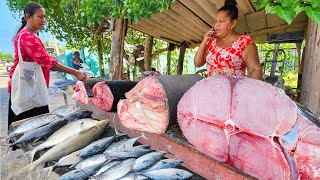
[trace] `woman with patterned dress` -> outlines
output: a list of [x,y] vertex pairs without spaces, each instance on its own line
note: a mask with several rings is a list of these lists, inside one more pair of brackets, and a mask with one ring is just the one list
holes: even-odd
[[[12,89],[14,85],[12,79],[15,71],[19,63],[19,54],[21,54],[23,62],[37,62],[40,66],[42,70],[45,83],[43,83],[44,87],[39,88],[47,88],[49,85],[50,74],[50,70],[63,72],[71,74],[75,76],[79,80],[85,80],[87,76],[80,71],[65,66],[57,62],[57,60],[50,56],[47,52],[44,45],[40,39],[38,35],[39,30],[41,30],[46,21],[44,8],[39,4],[34,2],[30,2],[26,4],[24,11],[24,16],[22,19],[22,25],[17,34],[14,40],[14,50],[15,54],[14,57],[15,59],[9,75],[10,79],[8,83],[8,90],[10,94],[9,104],[8,121],[8,125],[13,122],[19,120],[49,112],[48,106],[36,107],[16,115],[13,111],[11,107],[12,102],[11,95]],[[20,52],[18,51],[18,47],[20,47]],[[18,46],[18,41],[21,43]]]
[[224,6],[219,9],[215,17],[216,17],[214,27],[205,34],[202,42],[195,56],[194,61],[195,66],[199,67],[207,63],[207,70],[208,76],[216,75],[233,76],[247,76],[247,77],[262,80],[262,69],[260,64],[256,45],[254,43],[251,37],[237,33],[234,29],[236,25],[238,16],[238,9],[235,4],[237,4],[235,0],[226,0]]

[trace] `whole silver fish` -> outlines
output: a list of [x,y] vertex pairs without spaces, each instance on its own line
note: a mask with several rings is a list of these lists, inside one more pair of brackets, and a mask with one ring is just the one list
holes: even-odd
[[103,138],[93,142],[83,149],[80,154],[80,157],[85,158],[98,154],[99,154],[106,150],[106,149],[112,142],[118,140],[116,139],[120,138],[126,134],[117,134],[114,136]]
[[17,172],[14,176],[15,177],[20,177],[29,172],[32,171],[39,166],[44,166],[45,163],[51,161],[58,159],[75,151],[79,150],[87,145],[91,142],[95,140],[103,133],[108,122],[107,120],[103,120],[101,121],[100,121],[94,126],[88,129],[86,129],[66,139],[60,143],[53,147],[47,151],[38,159]]
[[119,164],[114,166],[106,171],[102,174],[97,176],[94,176],[90,179],[97,180],[101,180],[105,179],[110,180],[116,180],[123,177],[129,173],[130,172],[131,172],[136,159],[132,158],[130,159],[124,160],[123,162]]
[[107,155],[113,159],[120,159],[133,158],[137,158],[150,152],[152,151],[149,149],[147,149],[145,148],[149,146],[143,145],[139,145],[141,146],[128,147],[120,149],[117,149],[113,151],[108,153]]
[[111,144],[104,152],[104,154],[109,154],[109,153],[117,150],[118,149],[122,149],[128,147],[132,147],[137,140],[138,139],[141,137],[145,137],[143,133],[142,135],[134,138],[129,139],[125,139]]
[[119,179],[120,180],[147,180],[148,178],[144,176],[134,173],[130,173],[125,176]]
[[67,105],[59,107],[51,112],[51,114],[54,114],[59,115],[65,117],[77,111],[79,111],[82,109],[78,106],[73,104],[69,105]]
[[111,162],[109,161],[104,164],[102,166],[93,176],[97,176],[105,172],[105,171],[118,164],[122,162],[120,161],[111,161]]
[[11,132],[6,138],[7,139],[26,132],[31,131],[35,129],[50,123],[51,122],[62,119],[60,118],[62,117],[58,115],[48,114],[44,114],[32,117],[31,117],[27,119]]
[[147,172],[149,171],[161,169],[174,168],[179,165],[183,162],[182,160],[170,159],[163,159],[161,160],[149,168],[143,171],[143,172]]
[[71,171],[67,173],[66,173],[59,177],[59,180],[84,180],[88,178],[86,177],[89,177],[92,170],[90,169],[84,170],[80,170],[76,169],[76,170]]
[[15,142],[11,144],[11,146],[27,141],[38,139],[49,136],[50,135],[55,132],[63,126],[67,124],[67,121],[62,118],[60,118],[50,123],[38,128],[27,132],[16,141]]
[[55,167],[66,166],[72,166],[76,164],[82,160],[84,159],[79,156],[79,155],[81,151],[82,150],[77,150],[79,151],[76,151],[59,159],[59,161],[52,166],[46,168],[48,171],[48,176],[49,176],[51,172]]
[[150,178],[156,180],[182,180],[186,179],[191,178],[193,174],[185,170],[173,168],[169,168],[167,169],[163,169],[155,170],[144,173],[142,173],[142,175]]
[[80,119],[87,118],[91,118],[92,113],[93,113],[92,111],[84,110],[80,110],[66,116],[65,115],[65,120],[69,123]]
[[134,166],[133,167],[134,171],[138,172],[141,171],[141,170],[153,165],[160,159],[163,157],[164,153],[162,152],[152,152],[147,154],[146,154],[142,156],[137,159]]
[[106,155],[102,154],[97,154],[99,155],[95,155],[91,157],[85,159],[79,162],[75,167],[75,169],[79,169],[83,170],[89,168],[89,167],[100,168],[108,159]]
[[30,158],[32,163],[33,159],[33,158],[36,152],[40,150],[54,146],[68,138],[73,135],[78,133],[82,130],[93,127],[93,126],[97,125],[98,121],[92,119],[86,118],[88,119],[83,119],[72,122],[64,126],[50,136],[46,141],[41,144],[37,146],[30,152]]

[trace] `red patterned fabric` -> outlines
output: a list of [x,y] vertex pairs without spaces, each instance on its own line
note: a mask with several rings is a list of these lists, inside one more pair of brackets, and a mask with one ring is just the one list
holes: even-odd
[[253,42],[252,38],[247,35],[241,35],[238,40],[235,41],[231,46],[224,48],[222,48],[216,45],[217,37],[217,36],[212,37],[208,42],[207,44],[208,50],[208,54],[206,58],[208,76],[216,75],[233,76],[245,76],[245,70],[246,66],[242,59],[242,53],[246,46],[252,43],[254,43]]
[[8,88],[9,94],[11,91],[11,79],[15,69],[18,64],[19,60],[18,55],[18,41],[20,34],[25,33],[21,36],[20,43],[20,48],[23,60],[28,62],[32,62],[36,61],[42,68],[42,69],[47,86],[49,86],[50,70],[57,62],[57,60],[50,56],[47,52],[41,40],[26,29],[22,29],[17,35],[15,39],[14,40],[14,65],[11,67],[9,75],[10,79],[8,83]]

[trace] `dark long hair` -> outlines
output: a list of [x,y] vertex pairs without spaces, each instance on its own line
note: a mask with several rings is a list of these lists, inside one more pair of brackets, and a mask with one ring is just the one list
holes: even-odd
[[19,33],[21,29],[25,27],[27,23],[26,16],[28,13],[31,16],[33,16],[37,10],[43,8],[39,3],[33,2],[28,2],[25,7],[24,10],[24,17],[21,18],[21,22],[22,24],[17,33],[17,34]]
[[231,21],[234,20],[236,20],[238,17],[238,9],[236,5],[237,5],[237,4],[236,0],[225,0],[225,2],[224,6],[223,6],[217,11],[223,11],[227,12],[228,16],[230,17]]

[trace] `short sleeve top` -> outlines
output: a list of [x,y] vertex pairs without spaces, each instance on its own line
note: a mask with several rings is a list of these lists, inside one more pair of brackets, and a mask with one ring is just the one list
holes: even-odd
[[22,29],[17,35],[14,40],[14,65],[11,67],[9,75],[10,79],[8,83],[8,88],[9,94],[11,91],[11,81],[14,71],[15,70],[17,66],[19,61],[18,52],[18,40],[20,35],[21,35],[20,42],[20,48],[23,61],[30,62],[36,62],[41,66],[47,86],[49,86],[50,73],[50,69],[57,63],[57,60],[48,54],[45,47],[39,37],[36,36],[26,29]]
[[208,76],[216,75],[233,76],[245,76],[245,70],[246,66],[242,59],[242,53],[246,46],[247,46],[252,43],[253,43],[253,41],[251,37],[247,35],[241,35],[233,44],[228,47],[224,48],[219,47],[216,43],[217,39],[217,36],[212,37],[208,42],[207,45],[208,51],[208,55],[206,56],[207,68]]

